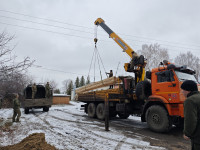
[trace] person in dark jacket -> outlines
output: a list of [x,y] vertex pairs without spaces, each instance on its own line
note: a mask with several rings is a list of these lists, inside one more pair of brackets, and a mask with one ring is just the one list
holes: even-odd
[[35,82],[32,86],[32,99],[34,99],[37,91],[37,87]]
[[[110,73],[105,72],[107,73],[105,74],[108,74],[110,79],[112,76],[113,78],[113,72],[114,71],[110,70]],[[113,84],[112,86],[111,84],[109,89],[113,89]]]
[[48,98],[49,98],[51,93],[50,94],[51,90],[50,92],[50,85],[48,81],[47,84],[45,86],[45,97]]
[[198,90],[197,83],[191,80],[186,80],[182,83],[181,87],[183,95],[187,98],[186,99],[184,103],[184,131],[183,129],[184,136],[183,134],[184,139],[188,140],[191,139],[192,150],[200,150],[200,93]]
[[[12,121],[14,122],[16,122],[14,121],[19,122],[20,116],[21,116],[20,105],[19,98],[18,100],[19,95],[17,94],[15,94],[15,97],[13,101],[13,116]],[[17,115],[17,119],[15,121],[15,119]]]

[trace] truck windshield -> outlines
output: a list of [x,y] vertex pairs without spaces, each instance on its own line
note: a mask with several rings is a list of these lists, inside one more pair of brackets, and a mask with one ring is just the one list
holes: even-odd
[[188,80],[192,80],[196,82],[197,82],[197,81],[195,77],[195,76],[190,74],[177,71],[175,71],[175,72],[177,76],[180,81]]

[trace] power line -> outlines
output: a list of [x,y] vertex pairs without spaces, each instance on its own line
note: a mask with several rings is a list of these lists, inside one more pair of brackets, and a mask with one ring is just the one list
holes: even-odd
[[71,34],[62,33],[53,31],[47,30],[36,28],[29,27],[17,25],[10,24],[8,23],[0,22],[0,24],[5,24],[6,25],[18,27],[22,28],[31,29],[35,30],[48,32],[57,34],[61,34],[64,35],[77,37],[87,39],[93,39],[89,37],[87,37],[79,36]]
[[71,30],[81,32],[93,34],[95,33],[83,31],[82,30],[78,30],[70,28],[63,27],[61,26],[57,26],[48,24],[37,22],[27,20],[19,19],[12,17],[4,16],[0,16],[1,17],[9,19],[14,19],[15,20],[28,22],[42,25],[54,27],[59,28]]
[[[73,26],[85,28],[90,29],[94,29],[89,27],[83,26],[72,24],[65,22],[56,20],[43,18],[29,15],[24,14],[10,11],[4,10],[0,10],[0,11],[14,14],[19,15],[20,15],[33,18],[45,20],[53,22],[62,23],[60,24],[65,24]],[[187,45],[184,43],[176,42],[161,40],[153,38],[138,36],[130,35],[119,33],[119,35],[122,35],[132,37],[140,38],[144,39],[148,39],[156,41],[171,43],[182,45],[188,46],[199,47],[200,47],[199,45],[193,45],[189,44],[189,46],[187,43]],[[79,32],[83,32],[85,31],[80,31],[79,29]],[[167,44],[163,44],[161,45],[165,45]],[[72,30],[74,30],[73,28]],[[181,46],[180,48],[182,48]]]
[[[165,44],[159,43],[159,45],[163,45],[166,46],[179,48],[193,50],[198,50],[200,49],[196,49],[188,47],[184,47],[172,45]],[[148,43],[153,43],[149,41],[143,41],[130,39],[126,39],[126,40],[135,41],[143,43],[147,42]]]
[[69,74],[74,74],[83,76],[87,77],[90,76],[94,76],[89,74],[88,75],[82,74],[71,72],[64,71],[55,69],[48,68],[38,65],[31,65],[38,69],[41,69],[51,71],[64,73]]
[[[48,32],[51,33],[59,34],[68,36],[72,36],[86,39],[91,39],[93,38],[81,36],[70,34],[57,32],[55,31],[46,30],[42,29],[29,27],[17,25],[10,24],[8,23],[0,22],[0,24],[4,24],[6,25],[18,27],[22,28],[31,29],[35,30]],[[164,44],[159,44],[162,45],[174,47],[181,48],[189,50],[189,49],[192,50],[198,50],[200,49],[196,49],[183,47],[176,46]],[[136,42],[136,41],[139,42],[144,43],[148,41],[140,41],[138,40],[126,39],[129,40]],[[111,41],[100,40],[105,42],[109,42]],[[133,44],[136,46],[140,46],[142,45]],[[150,41],[149,43],[151,43]]]
[[[81,36],[78,36],[76,35],[63,33],[54,31],[42,29],[29,27],[17,25],[10,24],[8,23],[0,22],[0,24],[3,24],[16,27],[24,28],[34,30],[42,31],[52,33],[63,35],[70,36],[79,37],[80,38],[93,40],[93,38]],[[99,40],[105,42],[109,42],[110,44],[110,41],[104,40]],[[136,44],[135,44],[137,46],[141,46]]]
[[6,12],[10,13],[24,16],[33,18],[40,19],[48,21],[55,22],[63,24],[65,24],[73,26],[85,28],[92,29],[92,28],[84,26],[76,25],[65,22],[60,21],[51,19],[49,19],[38,17],[33,16],[20,13],[18,13],[10,11],[4,10],[0,10],[0,11],[5,12]]
[[188,44],[190,45],[178,42],[174,42],[170,41],[162,40],[151,38],[139,36],[136,36],[124,34],[119,33],[119,35],[121,35],[133,37],[147,39],[157,41],[165,42],[168,43],[172,43],[180,45],[183,45],[196,47],[200,47],[200,45],[194,45]]

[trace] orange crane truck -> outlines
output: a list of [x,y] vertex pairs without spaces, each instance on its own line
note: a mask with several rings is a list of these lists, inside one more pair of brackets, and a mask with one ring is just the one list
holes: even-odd
[[[86,103],[84,106],[85,110],[89,117],[96,117],[99,119],[105,119],[105,108],[104,104],[106,99],[110,100],[109,101],[109,113],[110,117],[114,117],[117,115],[121,118],[125,119],[134,114],[141,115],[141,122],[147,122],[149,128],[156,132],[167,132],[171,129],[172,125],[180,126],[183,124],[184,112],[183,104],[185,99],[181,91],[181,85],[184,80],[193,80],[197,82],[195,76],[195,71],[191,69],[186,66],[176,66],[175,64],[171,64],[166,60],[160,63],[159,67],[155,68],[150,71],[145,71],[145,66],[147,62],[142,55],[140,56],[135,52],[116,34],[106,25],[103,19],[99,18],[95,21],[95,25],[100,26],[109,34],[109,37],[113,39],[132,59],[130,63],[125,63],[124,67],[127,72],[133,72],[135,75],[135,77],[129,76],[125,76],[113,77],[105,80],[114,80],[114,89],[105,88],[100,90],[96,89],[91,90],[84,90],[88,87],[82,87],[83,91],[79,93],[77,88],[76,92],[77,96],[77,100]],[[104,81],[98,81],[103,83]]]

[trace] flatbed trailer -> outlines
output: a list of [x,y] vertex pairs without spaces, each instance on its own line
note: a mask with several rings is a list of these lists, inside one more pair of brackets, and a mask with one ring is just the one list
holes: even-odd
[[[95,118],[96,117],[99,119],[104,120],[105,118],[105,113],[104,109],[105,107],[104,105],[106,100],[108,99],[109,103],[109,115],[110,117],[114,117],[117,115],[121,118],[125,119],[129,117],[129,115],[136,114],[141,114],[142,110],[142,106],[144,103],[144,101],[138,100],[133,90],[133,85],[130,84],[134,84],[134,78],[133,78],[129,76],[123,76],[125,77],[120,77],[118,78],[118,82],[113,85],[114,89],[107,89],[91,91],[88,92],[86,91],[82,93],[77,94],[77,100],[85,103],[87,104],[83,105],[85,112],[86,113],[87,113],[89,117]],[[127,79],[125,81],[130,81],[125,83],[123,83],[123,79]],[[129,83],[129,87],[126,87],[127,83]]]

